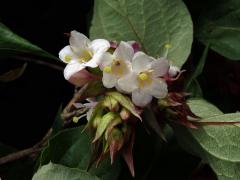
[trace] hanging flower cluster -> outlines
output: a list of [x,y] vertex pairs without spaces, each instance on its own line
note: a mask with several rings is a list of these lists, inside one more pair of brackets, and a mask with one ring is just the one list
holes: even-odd
[[[77,123],[80,118],[86,116],[88,121],[87,128],[93,133],[93,151],[95,159],[92,160],[97,164],[102,160],[105,155],[109,153],[112,164],[117,154],[121,154],[125,160],[133,176],[134,172],[132,152],[135,135],[135,127],[137,122],[143,121],[141,115],[145,108],[151,108],[155,114],[162,118],[156,123],[160,125],[163,118],[167,123],[173,121],[191,128],[195,128],[194,122],[187,119],[190,117],[195,120],[199,118],[193,114],[186,104],[183,93],[172,92],[172,84],[181,74],[180,70],[174,66],[170,66],[166,57],[155,58],[148,55],[140,50],[140,46],[137,42],[131,41],[126,42],[122,41],[118,43],[114,42],[110,42],[104,39],[98,39],[91,41],[84,35],[76,31],[70,32],[70,44],[62,49],[59,54],[59,58],[67,64],[64,73],[64,77],[70,82],[78,87],[83,87],[78,94],[74,96],[75,100],[72,104],[64,113],[64,119],[68,121],[70,120]],[[85,99],[89,103],[82,103]]]
[[134,42],[126,42],[122,41],[117,45],[114,46],[117,48],[112,48],[109,42],[103,39],[98,39],[91,41],[84,35],[76,31],[72,31],[70,35],[70,44],[62,49],[59,54],[59,57],[63,62],[68,63],[64,71],[64,77],[77,86],[81,86],[85,83],[98,78],[86,70],[86,68],[99,68],[102,72],[102,82],[105,88],[115,88],[120,92],[127,94],[131,94],[132,100],[136,106],[143,107],[149,104],[153,97],[160,99],[166,97],[168,93],[167,83],[165,82],[164,77],[168,75],[168,73],[174,74],[173,70],[169,65],[168,61],[164,57],[156,59],[140,51],[136,51],[136,47],[134,50]]

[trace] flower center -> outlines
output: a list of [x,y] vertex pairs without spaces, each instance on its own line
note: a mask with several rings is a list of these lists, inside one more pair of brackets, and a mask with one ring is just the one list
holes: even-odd
[[152,81],[151,75],[152,77],[152,73],[151,71],[147,71],[145,72],[140,72],[138,75],[138,84],[140,88],[145,88],[143,87],[151,85]]
[[112,70],[111,66],[105,66],[103,70],[103,71],[107,73],[111,73],[112,71]]
[[113,60],[112,64],[111,65],[111,72],[115,75],[119,77],[120,77],[126,73],[128,72],[127,66],[125,62],[121,60]]
[[147,73],[142,72],[138,75],[140,76],[138,76],[141,81],[145,81],[149,78]]
[[90,59],[91,61],[91,59],[93,55],[93,53],[89,50],[84,50],[80,53],[82,54],[79,56],[79,61],[83,63],[86,62],[88,62]]

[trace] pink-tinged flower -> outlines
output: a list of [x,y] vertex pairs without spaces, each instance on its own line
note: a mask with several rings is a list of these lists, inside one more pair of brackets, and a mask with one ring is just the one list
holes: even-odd
[[[93,80],[97,80],[95,79],[99,78],[89,72],[85,69],[83,69],[71,75],[66,74],[68,73],[74,70],[75,69],[73,68],[78,68],[79,65],[78,65],[74,63],[69,63],[66,67],[64,71],[67,77],[69,77],[68,81],[74,85],[80,87],[89,82]],[[73,69],[71,69],[72,67]]]
[[145,53],[141,52],[137,52],[134,56],[132,62],[132,71],[118,81],[118,86],[123,90],[127,92],[132,93],[132,100],[134,104],[138,106],[143,107],[150,103],[153,97],[160,99],[166,97],[168,92],[167,85],[166,83],[163,79],[159,78],[164,76],[168,73],[169,67],[169,65],[167,60],[163,58],[155,59],[152,57],[146,55]]
[[134,49],[134,53],[136,53],[136,52],[140,51],[141,48],[140,44],[135,41],[129,41],[126,43],[129,43],[132,47]]
[[91,41],[84,35],[76,31],[71,31],[70,35],[70,39],[69,41],[70,45],[64,47],[59,53],[59,57],[63,62],[68,63],[64,71],[64,75],[65,79],[69,80],[74,74],[88,67],[94,68],[98,66],[100,59],[101,55],[109,49],[110,45],[110,43],[106,40],[102,39],[98,39]]
[[111,54],[107,52],[102,55],[100,64],[99,65],[100,68],[103,72],[103,77],[102,82],[103,80],[103,85],[107,88],[112,88],[117,86],[117,81],[123,77],[131,71],[131,61],[133,57],[134,53],[134,51],[132,47],[127,43],[122,41],[115,50],[113,54]]
[[[131,45],[134,51],[135,54],[137,52],[140,51],[141,47],[139,43],[135,41],[127,41],[128,44]],[[114,41],[111,41],[110,44],[110,48],[115,49],[118,47],[118,43]]]

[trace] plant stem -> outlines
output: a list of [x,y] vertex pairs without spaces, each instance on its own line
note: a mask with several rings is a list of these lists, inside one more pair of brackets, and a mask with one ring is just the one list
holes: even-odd
[[27,156],[29,156],[33,154],[34,153],[41,151],[44,146],[49,138],[52,132],[52,127],[46,134],[41,141],[36,144],[32,147],[16,152],[10,154],[0,158],[0,165],[15,161],[16,160],[18,160]]
[[74,102],[75,103],[81,100],[82,98],[83,93],[84,93],[88,86],[88,84],[85,84],[84,86],[73,95],[73,97],[64,109],[61,115],[61,117],[64,123],[67,119],[68,119],[75,115],[75,112],[71,112]]

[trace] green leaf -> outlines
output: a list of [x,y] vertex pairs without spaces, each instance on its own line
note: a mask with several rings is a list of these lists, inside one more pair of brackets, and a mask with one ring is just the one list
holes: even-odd
[[197,30],[196,35],[199,40],[205,44],[210,44],[210,48],[222,55],[232,60],[240,60],[240,18],[239,20],[240,14],[240,1],[236,0],[227,0],[229,1],[221,0],[217,0],[208,7],[209,8],[205,7],[204,11],[200,17]]
[[59,107],[57,114],[56,114],[54,122],[52,127],[53,131],[51,134],[51,136],[52,136],[59,132],[63,129],[63,121],[61,117],[62,109],[63,111],[62,105],[62,103]]
[[[83,127],[79,127],[77,128],[67,129],[60,132],[50,139],[48,146],[43,150],[41,154],[41,166],[50,162],[56,163],[64,165],[68,167],[75,168],[86,171],[90,161],[91,153],[91,139],[89,135],[86,131],[82,133]],[[117,180],[120,169],[120,165],[117,160],[112,166],[109,161],[111,160],[107,159],[101,162],[99,168],[92,167],[88,172],[97,176],[103,180]]]
[[167,50],[164,46],[169,43],[173,48],[168,49],[168,58],[175,66],[181,67],[186,60],[191,50],[193,31],[191,17],[184,3],[180,0],[150,0],[146,1],[142,0],[95,0],[94,14],[90,31],[90,38],[105,38],[110,40],[125,41],[136,40],[141,46],[143,51],[150,55],[155,57],[164,56]]
[[15,34],[8,28],[3,24],[0,21],[0,57],[2,56],[7,57],[5,56],[9,56],[11,57],[15,55],[34,55],[47,58],[58,60],[59,59],[40,48],[35,45],[32,44],[28,41]]
[[69,168],[61,165],[50,163],[49,164],[41,167],[37,173],[33,176],[32,180],[100,180],[100,178],[96,177],[85,171],[74,168]]
[[196,83],[194,84],[198,83],[196,81],[198,76],[201,75],[202,72],[207,58],[209,47],[209,46],[208,44],[205,48],[203,53],[196,67],[196,68],[193,73],[188,80],[185,87],[186,90],[189,90],[190,86],[194,86],[191,84]]
[[[200,157],[204,160],[208,162],[215,172],[220,180],[234,180],[240,177],[239,167],[240,169],[240,138],[239,140],[240,132],[240,126],[236,124],[234,125],[204,126],[197,129],[188,129],[182,126],[175,127],[176,138],[179,138],[179,143],[187,150]],[[197,99],[195,100],[190,100],[189,105],[194,113],[199,116],[205,119],[203,120],[214,122],[233,122],[240,121],[240,113],[224,114],[217,108],[206,101]]]
[[157,120],[157,119],[153,111],[148,107],[146,108],[145,108],[142,115],[144,123],[145,123],[147,127],[148,127],[152,130],[164,140],[166,141],[166,140],[165,136],[163,132],[163,128],[162,128]]
[[3,82],[7,82],[15,80],[20,77],[21,77],[25,70],[27,66],[27,63],[24,63],[22,66],[15,69],[13,69],[1,75],[0,76],[0,81]]
[[193,112],[194,113],[202,118],[208,118],[213,116],[222,115],[223,113],[215,106],[206,101],[207,100],[201,99],[199,99],[195,98],[197,99],[192,99],[187,102],[187,103],[190,107]]
[[135,116],[141,120],[141,118],[134,105],[130,99],[126,96],[122,95],[121,93],[115,92],[108,92],[107,95],[111,96],[113,98],[118,101],[121,105],[129,111]]
[[199,83],[196,79],[194,79],[186,91],[186,92],[191,93],[191,97],[194,98],[199,98],[203,96],[203,93],[201,87]]

